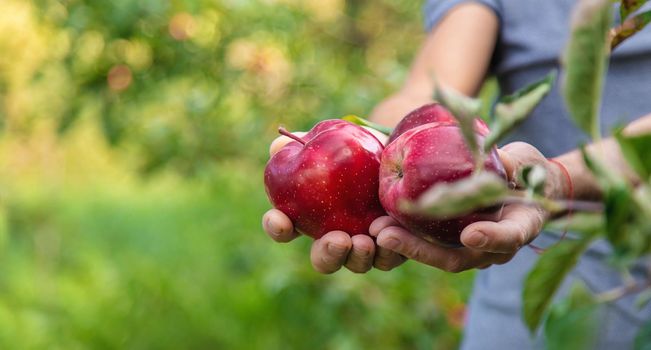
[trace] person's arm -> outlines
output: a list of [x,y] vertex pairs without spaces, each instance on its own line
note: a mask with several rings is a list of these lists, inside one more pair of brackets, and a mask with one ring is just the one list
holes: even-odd
[[[372,114],[371,119],[389,126],[394,126],[410,111],[431,101],[431,96],[433,92],[432,75],[442,84],[456,89],[467,94],[475,94],[483,82],[493,51],[498,33],[499,20],[491,9],[476,3],[464,3],[451,10],[430,33],[415,61],[405,85],[398,93],[378,105]],[[401,264],[406,258],[390,250],[376,245],[370,237],[361,235],[351,237],[340,231],[334,231],[313,242],[311,256],[312,264],[317,271],[324,273],[332,273],[344,266],[354,272],[366,272],[373,266],[382,270],[389,270]],[[294,229],[290,219],[280,211],[272,209],[263,216],[263,227],[270,237],[279,242],[289,242],[298,236]],[[376,220],[369,229],[370,233],[375,236],[392,221],[385,216]],[[288,140],[281,138],[271,146],[272,154]]]
[[[451,272],[458,272],[473,268],[484,268],[494,264],[502,264],[508,262],[522,246],[536,238],[549,214],[538,208],[523,205],[513,204],[504,207],[502,216],[498,222],[476,222],[466,227],[461,234],[461,240],[466,248],[454,249],[446,249],[430,243],[413,235],[386,217],[375,221],[383,224],[376,236],[378,245],[415,260]],[[499,153],[511,182],[517,180],[516,175],[524,166],[541,165],[547,170],[548,176],[545,191],[548,198],[567,198],[569,194],[569,185],[565,175],[558,165],[548,160],[534,147],[521,141],[504,146]],[[574,199],[600,199],[601,193],[596,180],[584,164],[582,156],[577,149],[553,159],[562,164],[567,170],[574,188]],[[623,174],[632,185],[636,184],[639,180],[627,165],[615,140],[610,138],[588,146],[588,153],[598,158],[610,168]],[[629,135],[651,133],[651,115],[647,115],[628,125],[624,132]]]
[[451,10],[443,20],[429,34],[416,57],[405,82],[399,91],[378,105],[371,114],[370,118],[374,121],[389,126],[394,126],[410,111],[432,101],[434,89],[434,78],[440,83],[470,96],[476,95],[484,82],[494,50],[499,30],[499,20],[492,10],[481,4],[469,2],[460,5]]
[[[573,183],[576,198],[585,199],[598,199],[601,195],[595,179],[585,165],[580,151],[576,150],[555,158],[567,168]],[[599,156],[601,160],[605,162],[608,167],[612,169],[616,169],[623,174],[630,183],[635,184],[639,183],[639,179],[626,163],[621,154],[617,143],[614,139],[610,138],[596,144],[590,145],[587,149],[589,153]],[[624,135],[628,135],[647,134],[651,133],[651,113],[627,125],[624,131]]]

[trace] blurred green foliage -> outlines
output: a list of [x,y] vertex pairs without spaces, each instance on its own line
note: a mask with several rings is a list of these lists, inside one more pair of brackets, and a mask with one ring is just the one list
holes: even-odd
[[128,144],[139,154],[142,170],[150,171],[166,165],[191,174],[208,161],[238,156],[264,158],[264,146],[280,122],[296,128],[308,128],[318,120],[352,114],[365,115],[379,99],[387,95],[405,75],[407,65],[421,39],[420,4],[416,2],[316,0],[235,0],[113,1],[50,0],[28,1],[6,0],[0,19],[4,27],[0,48],[13,54],[2,59],[2,91],[10,97],[27,93],[16,106],[5,105],[3,116],[12,131],[29,129],[36,118],[46,116],[55,120],[60,131],[65,132],[81,117],[91,114],[99,119],[106,138],[113,144]]
[[326,277],[311,270],[308,238],[287,245],[273,244],[260,229],[260,215],[269,207],[261,180],[267,149],[279,122],[295,129],[306,129],[318,120],[353,113],[365,116],[379,100],[397,88],[422,37],[419,2],[315,0],[188,0],[160,1],[2,0],[0,4],[0,190],[0,349],[139,348],[316,349],[447,349],[457,347],[472,274],[448,275],[410,262],[390,273],[375,271],[361,276],[344,271]]

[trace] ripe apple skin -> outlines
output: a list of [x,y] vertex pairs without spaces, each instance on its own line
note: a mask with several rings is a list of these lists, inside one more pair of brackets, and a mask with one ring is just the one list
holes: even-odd
[[351,235],[368,234],[370,224],[376,218],[386,214],[379,201],[378,193],[380,160],[383,149],[382,143],[368,131],[363,128],[343,120],[326,120],[317,124],[303,137],[304,145],[297,141],[288,143],[270,159],[266,167],[264,177],[267,194],[273,206],[286,214],[292,221],[298,231],[316,239],[333,230],[341,230]]
[[[457,181],[473,174],[474,164],[472,154],[465,144],[460,130],[457,125],[444,122],[425,124],[407,131],[386,147],[382,156],[380,172],[380,199],[383,206],[390,215],[411,232],[429,241],[448,247],[461,247],[460,234],[465,227],[473,222],[487,220],[494,221],[498,219],[499,206],[485,209],[458,217],[440,220],[405,212],[400,209],[400,203],[405,200],[415,201],[428,189],[437,183]],[[495,173],[506,180],[505,170],[494,148],[485,159],[485,169]],[[476,134],[479,144],[483,144],[484,136],[479,129]]]
[[388,143],[390,143],[403,133],[409,130],[422,125],[435,122],[457,123],[456,119],[450,111],[440,104],[436,103],[430,103],[422,106],[412,111],[403,118],[396,126],[390,136]]
[[[390,144],[394,140],[407,131],[419,126],[431,123],[453,124],[454,125],[458,124],[457,120],[451,112],[442,105],[437,103],[430,103],[422,106],[412,111],[403,118],[394,129],[390,136],[387,144]],[[478,118],[475,121],[475,130],[482,135],[485,136],[489,133],[488,127],[484,121]]]

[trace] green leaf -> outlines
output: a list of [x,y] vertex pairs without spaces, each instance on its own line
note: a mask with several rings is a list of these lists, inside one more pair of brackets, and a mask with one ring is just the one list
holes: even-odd
[[624,41],[640,31],[646,27],[651,21],[651,10],[642,13],[624,21],[623,24],[613,29],[611,37],[610,47],[612,51],[617,47]]
[[640,329],[635,339],[634,346],[634,350],[651,350],[651,321],[647,321]]
[[651,289],[646,289],[637,296],[636,299],[635,304],[638,309],[641,309],[645,307],[651,300]]
[[605,191],[613,187],[618,187],[625,186],[625,183],[621,175],[615,172],[598,158],[588,153],[584,145],[580,147],[580,148],[585,164],[595,177],[601,188]]
[[546,349],[551,350],[562,350],[569,349],[576,350],[593,348],[595,339],[594,335],[598,329],[601,310],[593,295],[586,288],[582,282],[575,282],[565,300],[553,306],[545,323],[545,333]]
[[606,236],[611,244],[616,248],[626,243],[628,236],[628,224],[632,221],[635,209],[630,190],[626,187],[622,186],[617,186],[609,189],[606,193],[604,203],[605,204]]
[[520,181],[530,193],[531,195],[536,194],[542,195],[544,191],[547,174],[545,168],[539,165],[535,165],[533,166],[527,166],[523,168],[519,175]]
[[556,77],[556,71],[552,71],[545,77],[541,80],[527,86],[511,95],[505,96],[496,104],[494,112],[494,121],[491,126],[491,132],[486,138],[484,145],[484,150],[489,150],[502,138],[528,117],[535,108],[541,101],[551,90]]
[[490,172],[483,171],[472,176],[452,183],[440,183],[427,190],[416,202],[402,202],[401,206],[403,210],[428,216],[441,219],[453,217],[471,212],[475,210],[497,204],[509,194],[509,190],[504,179]]
[[586,165],[594,175],[602,188],[604,195],[605,232],[608,240],[612,245],[615,251],[615,259],[620,262],[624,262],[639,255],[646,247],[646,242],[641,225],[645,222],[642,217],[638,200],[635,196],[632,188],[625,181],[622,175],[615,172],[599,159],[587,153],[584,147],[580,147]]
[[348,115],[341,118],[342,119],[350,122],[357,125],[362,126],[368,127],[378,131],[388,136],[393,132],[393,128],[387,127],[380,124],[376,123],[370,121],[355,115]]
[[527,326],[533,334],[538,327],[543,316],[551,301],[553,296],[561,284],[565,277],[578,261],[579,257],[587,247],[594,236],[590,235],[586,235],[579,240],[564,240],[540,256],[534,267],[527,276],[524,283],[523,296],[523,317]]
[[627,162],[640,178],[646,181],[651,177],[651,151],[651,133],[647,134],[631,136],[624,136],[621,130],[615,132],[615,137],[619,144],[622,153]]
[[458,121],[466,144],[473,155],[475,162],[479,165],[483,165],[481,158],[481,154],[474,127],[474,119],[478,116],[481,109],[482,101],[477,99],[466,96],[453,89],[444,87],[436,83],[436,86],[433,98],[451,111]]
[[633,193],[629,187],[612,187],[606,192],[604,201],[605,207],[604,213],[606,222],[606,236],[614,249],[614,255],[611,257],[614,264],[622,267],[630,263],[634,260],[647,254],[651,248],[651,224],[648,219],[648,193],[640,192],[636,189]]
[[623,24],[627,18],[630,14],[634,12],[647,2],[647,0],[621,0],[620,3],[621,3],[620,10],[620,19]]
[[549,221],[545,224],[545,230],[564,232],[564,231],[581,233],[585,235],[595,235],[601,233],[604,229],[605,222],[603,214],[599,213],[574,213],[574,214],[553,220]]
[[600,140],[599,110],[603,85],[603,81],[607,65],[608,55],[608,44],[607,35],[612,22],[611,5],[609,0],[580,0],[574,11],[572,19],[572,32],[563,59],[565,74],[563,86],[563,94],[571,116],[577,125],[595,140]]
[[633,195],[636,203],[639,207],[644,217],[651,217],[651,186],[646,183],[640,183],[634,190]]

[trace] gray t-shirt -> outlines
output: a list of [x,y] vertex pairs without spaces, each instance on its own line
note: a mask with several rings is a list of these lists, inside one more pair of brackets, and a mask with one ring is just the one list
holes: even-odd
[[[497,78],[502,92],[507,94],[541,78],[552,69],[559,67],[558,62],[568,37],[570,16],[577,0],[428,0],[424,7],[426,30],[430,30],[453,8],[461,3],[472,1],[482,4],[493,10],[500,20],[500,33],[490,70]],[[521,318],[521,296],[523,280],[539,256],[526,246],[507,264],[479,271],[472,294],[462,349],[538,349],[544,347],[544,340],[540,335],[532,340]],[[606,133],[615,125],[627,123],[651,112],[651,27],[618,46],[611,59],[603,97],[602,128]],[[527,121],[508,137],[507,142],[518,140],[532,144],[548,157],[559,155],[573,149],[587,137],[572,124],[557,85]],[[651,320],[651,305],[640,311],[635,306],[635,296],[629,296],[607,306],[597,337],[598,349],[631,349],[636,332],[645,321]],[[607,242],[599,241],[592,245],[564,284],[558,297],[562,297],[574,280],[581,279],[595,294],[623,285],[621,276],[604,261],[610,251]],[[538,246],[549,246],[559,239],[556,234],[542,233],[534,243]],[[635,278],[648,278],[646,269],[639,265],[632,272]],[[651,9],[651,2],[641,9]],[[613,12],[618,14],[618,7],[614,4]]]

